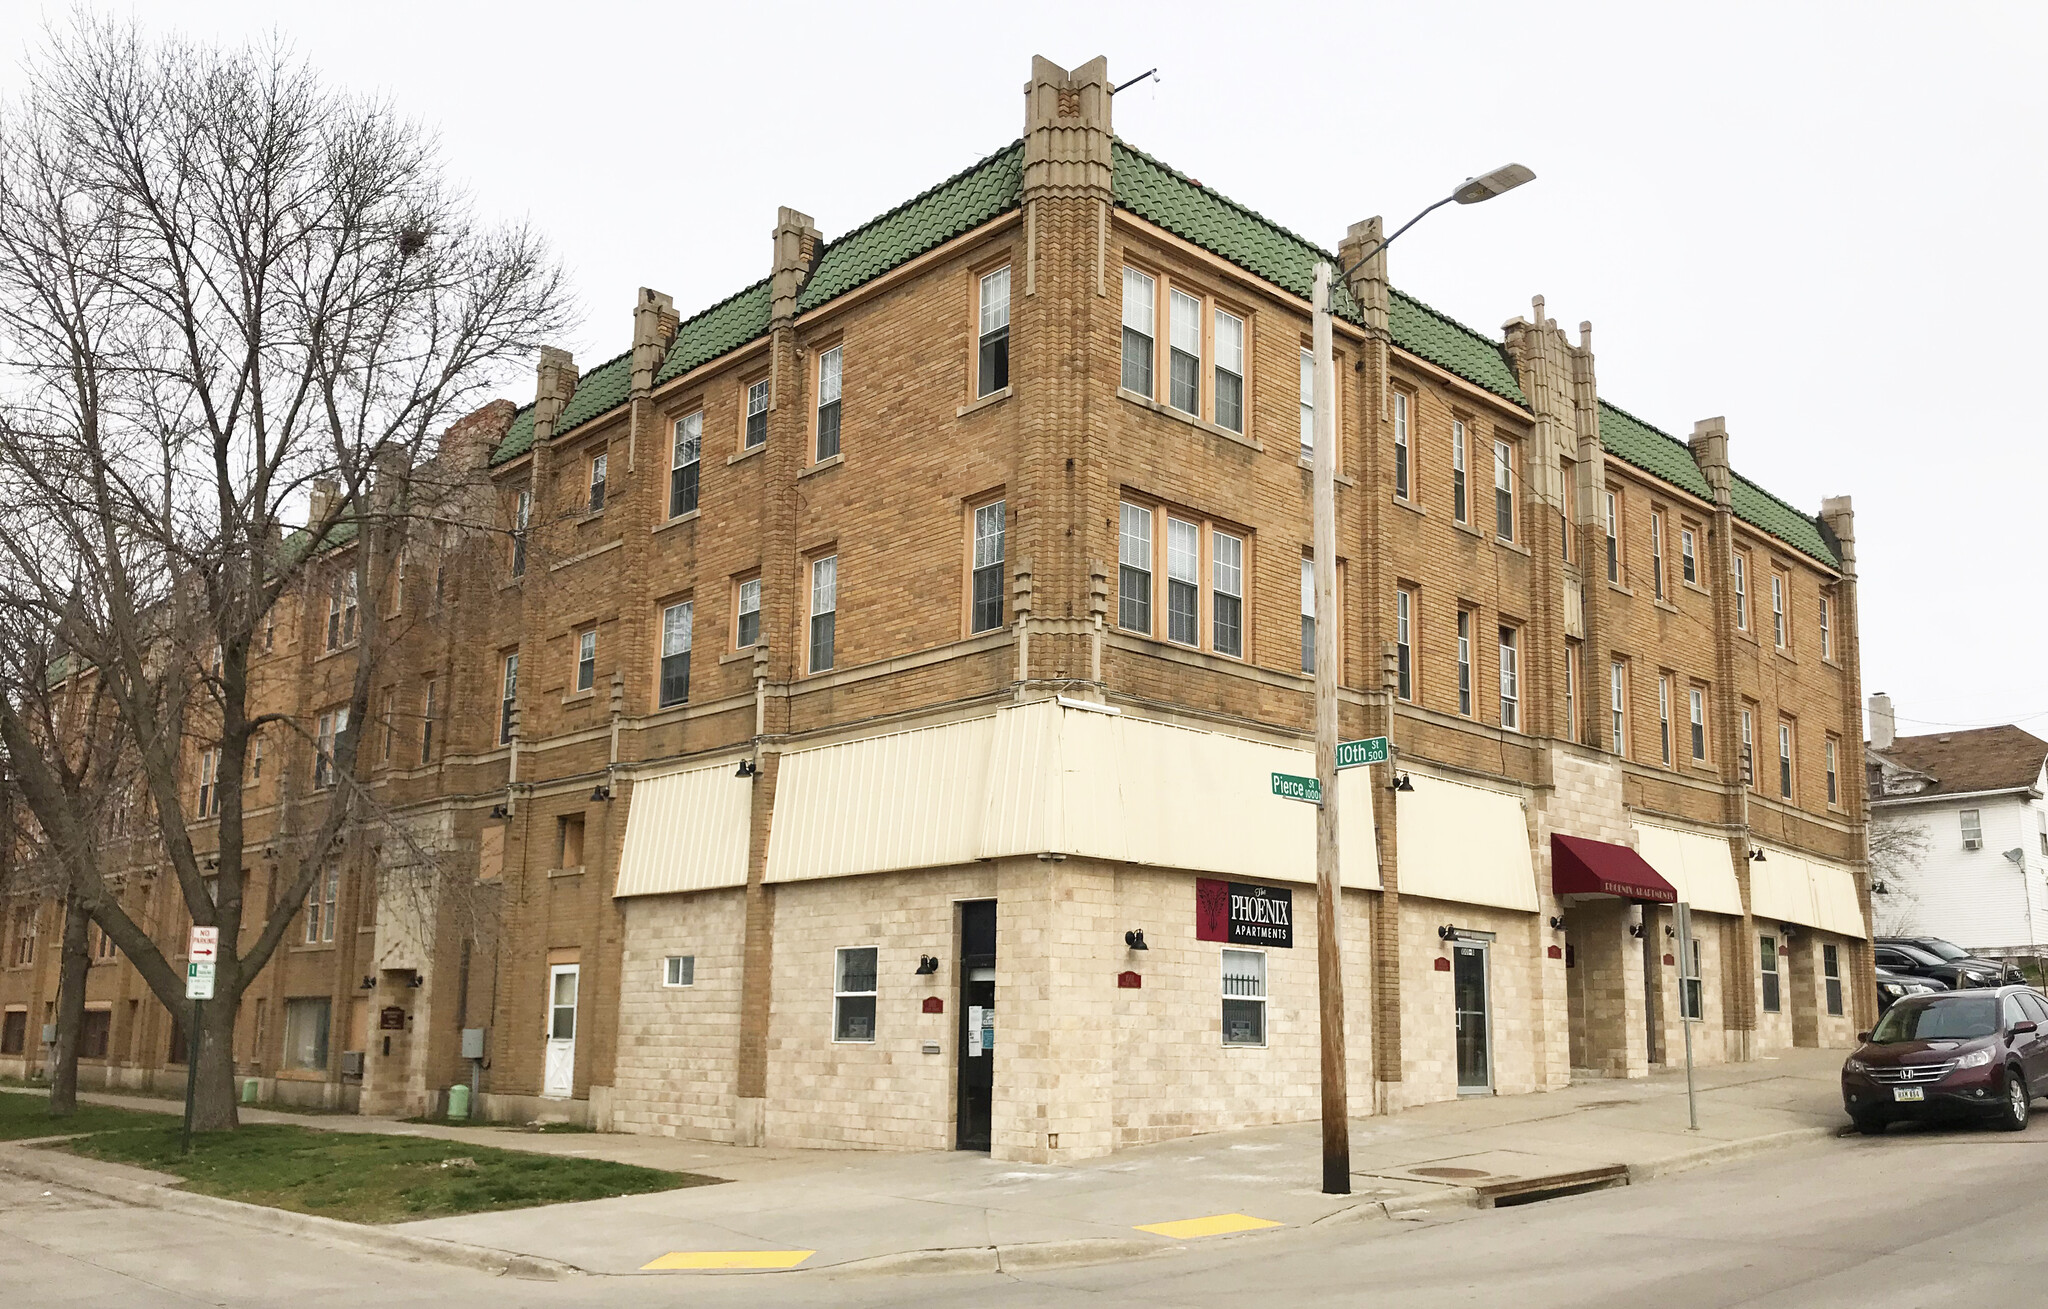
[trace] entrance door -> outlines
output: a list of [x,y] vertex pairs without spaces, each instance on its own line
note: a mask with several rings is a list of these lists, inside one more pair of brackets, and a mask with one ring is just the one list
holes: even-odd
[[575,964],[553,965],[550,970],[549,1013],[546,1044],[543,1095],[555,1098],[568,1098],[573,1094],[577,996],[580,966]]
[[1460,1094],[1490,1093],[1492,1089],[1490,1056],[1489,997],[1486,947],[1482,944],[1460,943],[1453,946],[1453,972],[1458,1088]]
[[996,901],[974,901],[961,905],[961,958],[958,1040],[957,1146],[962,1149],[989,1150],[991,1145],[995,1016],[996,935]]

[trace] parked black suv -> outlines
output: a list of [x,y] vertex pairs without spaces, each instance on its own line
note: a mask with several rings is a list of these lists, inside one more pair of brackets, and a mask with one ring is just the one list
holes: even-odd
[[1948,941],[1933,937],[1880,938],[1874,942],[1874,960],[1877,967],[1894,972],[1939,979],[1954,989],[2019,984],[2025,979],[2018,970],[1998,961],[1974,957]]
[[1881,966],[1875,969],[1875,981],[1880,1003],[1880,1014],[1889,1009],[1893,1003],[1910,995],[1944,992],[1951,988],[1938,978],[1893,972]]

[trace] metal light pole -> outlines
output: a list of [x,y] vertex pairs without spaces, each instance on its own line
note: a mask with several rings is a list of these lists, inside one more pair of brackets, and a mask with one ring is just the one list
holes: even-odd
[[[1349,1194],[1348,1079],[1341,951],[1336,752],[1338,737],[1338,644],[1335,507],[1336,383],[1331,310],[1333,271],[1328,263],[1318,261],[1312,294],[1314,371],[1313,536],[1316,619],[1314,647],[1314,717],[1316,777],[1320,793],[1316,828],[1317,920],[1323,1158],[1323,1194]],[[1468,180],[1450,195],[1428,206],[1358,262],[1382,250],[1430,212],[1446,203],[1475,204],[1534,179],[1534,172],[1514,163]]]

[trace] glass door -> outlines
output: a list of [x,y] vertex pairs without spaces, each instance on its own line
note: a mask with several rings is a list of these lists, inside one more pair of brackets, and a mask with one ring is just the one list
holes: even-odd
[[1458,943],[1453,946],[1453,975],[1458,1089],[1460,1094],[1490,1093],[1492,1089],[1490,1054],[1490,1022],[1486,947],[1482,944]]

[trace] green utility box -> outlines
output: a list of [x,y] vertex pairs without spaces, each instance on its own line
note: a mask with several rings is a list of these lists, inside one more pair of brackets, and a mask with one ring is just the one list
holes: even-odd
[[469,1086],[458,1084],[449,1088],[448,1097],[447,1118],[451,1121],[466,1121],[470,1113],[470,1091]]

